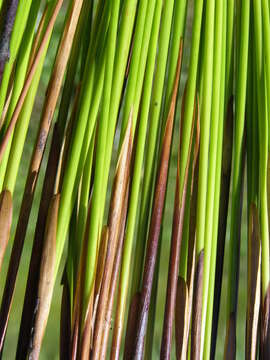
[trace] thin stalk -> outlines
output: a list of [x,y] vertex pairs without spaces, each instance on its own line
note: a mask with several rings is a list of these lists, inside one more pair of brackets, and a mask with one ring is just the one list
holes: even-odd
[[[205,212],[204,255],[206,259],[211,258],[212,248],[212,243],[217,240],[212,238],[214,217],[219,215],[218,213],[214,213],[214,203],[216,174],[216,167],[222,168],[216,161],[222,162],[217,158],[218,138],[218,133],[224,120],[220,118],[220,113],[221,95],[225,93],[221,90],[222,67],[222,47],[223,21],[224,18],[223,13],[223,0],[217,0],[216,3],[214,19],[215,17],[214,46],[213,77],[213,90],[211,110],[210,140],[209,149],[208,175],[207,186],[206,207]],[[202,344],[204,344],[204,338],[206,319],[207,306],[209,286],[210,266],[210,261],[205,261],[204,265],[203,288],[202,320]],[[206,332],[206,337],[210,338],[210,334]],[[209,357],[206,354],[206,359]],[[224,116],[222,112],[222,117]]]
[[[192,39],[191,48],[189,69],[189,73],[186,90],[186,102],[184,115],[183,120],[183,133],[189,134],[191,133],[193,114],[194,102],[196,90],[197,74],[199,57],[199,53],[201,33],[202,16],[203,8],[203,0],[198,0],[194,5],[194,19],[192,33]],[[183,140],[183,147],[182,156],[180,153],[180,175],[185,173],[186,164],[188,156],[188,144],[190,136],[187,136],[187,138]],[[184,177],[181,181],[180,188],[180,193],[182,192]]]
[[91,178],[93,174],[93,159],[95,143],[95,138],[96,130],[93,134],[86,159],[84,170],[82,177],[79,205],[78,213],[78,217],[76,229],[76,243],[74,246],[72,257],[72,260],[74,264],[74,275],[76,274],[78,265],[81,247],[81,243],[83,238],[83,232],[85,228],[87,217],[87,210],[89,202],[90,188]]
[[[135,100],[139,106],[139,102],[141,90],[141,88],[137,100],[135,96],[137,88],[138,77],[141,72],[144,72],[144,68],[139,65],[141,65],[142,41],[144,34],[147,36],[148,43],[149,43],[149,37],[150,32],[145,33],[146,22],[149,21],[149,24],[151,24],[151,18],[153,18],[153,11],[155,7],[155,1],[150,2],[148,0],[140,2],[135,26],[135,30],[133,38],[131,58],[129,65],[128,77],[126,89],[126,96],[123,111],[123,116],[121,129],[121,133],[120,146],[121,146],[126,129],[131,109],[132,106],[133,110],[133,116],[132,133],[135,133],[137,119],[138,109],[137,105],[134,114],[134,104]],[[144,52],[145,56],[144,67],[145,67],[145,64],[148,51],[148,44],[147,43],[142,45],[145,47]],[[142,85],[143,76],[140,76],[141,83]]]
[[103,338],[101,350],[100,355],[103,360],[106,356],[108,343],[109,333],[111,326],[112,319],[113,307],[115,296],[116,289],[118,282],[119,272],[121,264],[123,248],[124,236],[126,221],[127,216],[128,200],[128,193],[127,191],[125,200],[125,204],[121,218],[121,229],[120,233],[118,250],[115,258],[114,263],[111,282],[110,287],[110,296],[108,299],[105,320],[105,325],[103,333]]
[[[188,350],[189,336],[189,332],[191,320],[191,314],[193,294],[193,288],[195,264],[195,249],[196,215],[197,195],[198,173],[199,163],[198,158],[200,139],[200,123],[199,100],[197,97],[196,104],[197,102],[196,117],[196,126],[195,135],[193,141],[192,158],[192,162],[190,165],[189,174],[189,192],[186,196],[190,196],[190,205],[186,204],[185,213],[188,209],[190,212],[188,218],[189,223],[188,242],[188,257],[185,261],[186,263],[185,277],[179,276],[178,278],[176,299],[175,314],[176,353],[178,359],[185,359]],[[187,208],[188,205],[191,209]]]
[[[211,357],[215,356],[219,316],[222,284],[225,247],[226,233],[227,228],[229,204],[230,190],[230,184],[232,165],[233,119],[234,119],[233,108],[233,97],[229,101],[226,111],[226,117],[223,135],[223,149],[222,154],[217,156],[222,156],[222,170],[220,180],[216,179],[216,186],[217,190],[220,182],[220,192],[215,191],[215,206],[219,214],[219,220],[217,225],[215,222],[213,233],[213,238],[217,232],[218,240],[216,257],[220,261],[216,261],[215,276],[215,283],[210,285],[211,289],[210,292],[214,294],[213,297],[214,302],[213,307],[212,333],[211,342]],[[211,278],[214,270],[212,263],[210,272]],[[219,206],[216,204],[219,198]],[[208,305],[209,308],[212,305]],[[211,316],[210,309],[209,312]],[[209,297],[211,297],[210,293]]]
[[[232,327],[236,326],[231,317],[236,317],[237,301],[238,275],[239,247],[240,236],[238,239],[239,230],[238,230],[240,218],[239,217],[241,206],[241,196],[243,177],[243,166],[244,158],[243,156],[244,140],[245,111],[246,99],[247,70],[248,62],[249,32],[250,8],[250,2],[245,1],[241,1],[241,26],[239,43],[239,62],[237,65],[236,100],[235,111],[235,131],[233,151],[233,165],[232,188],[231,221],[229,248],[229,266],[228,285],[227,292],[228,296],[227,309],[227,326],[231,322]],[[232,328],[231,335],[234,331]]]
[[[229,180],[230,178],[231,161],[232,137],[232,124],[231,117],[226,125],[226,131],[224,133],[225,101],[226,61],[226,42],[227,36],[226,32],[227,24],[227,5],[226,1],[221,1],[219,6],[223,7],[215,10],[220,12],[220,16],[223,18],[219,20],[222,24],[223,31],[222,31],[218,41],[215,39],[215,46],[220,47],[220,51],[216,49],[216,53],[220,55],[219,62],[219,74],[215,80],[219,88],[215,92],[213,95],[213,105],[212,110],[213,122],[218,120],[219,126],[215,135],[216,137],[216,145],[215,149],[216,155],[214,155],[216,164],[212,170],[215,175],[215,183],[211,191],[213,191],[213,205],[212,214],[213,220],[211,232],[211,248],[209,270],[209,274],[208,293],[206,313],[205,329],[203,357],[207,360],[210,356],[212,336],[212,327],[214,294],[216,261],[217,257],[218,229],[219,220],[226,222],[227,216],[227,212],[223,215],[226,217],[221,220],[219,217],[220,213],[218,212],[221,189],[221,179],[222,165],[226,175],[229,171]],[[227,191],[226,195],[229,199],[229,185],[226,184],[225,192]],[[217,261],[222,263],[224,254],[221,254]],[[222,155],[223,149],[223,139],[225,138],[225,145],[229,147],[224,148],[224,152]],[[224,200],[225,208],[227,210],[228,201]],[[225,228],[225,234],[221,241],[225,243],[226,225]],[[220,99],[216,100],[216,92],[218,92]],[[218,104],[214,103],[218,100]]]
[[[269,121],[267,111],[267,96],[269,91],[268,80],[267,67],[270,63],[267,64],[267,45],[265,49],[262,46],[262,40],[265,40],[270,33],[269,14],[262,14],[265,10],[269,11],[268,4],[254,2],[254,25],[256,57],[256,82],[258,94],[258,107],[259,129],[259,204],[260,226],[262,249],[262,272],[261,276],[262,280],[262,307],[263,311],[261,315],[262,319],[262,322],[269,322],[267,313],[270,309],[264,308],[264,300],[267,296],[269,284],[269,229],[268,216],[267,193],[267,168],[269,148],[268,139],[268,131]],[[266,338],[267,331],[262,330],[261,339],[262,349],[261,347],[262,358],[267,358],[269,343]]]
[[235,0],[228,0],[227,5],[227,18],[226,25],[227,29],[226,44],[226,69],[225,90],[225,106],[226,104],[226,107],[230,97],[232,96],[233,92],[233,88],[234,82],[233,84],[234,74],[234,47],[235,43],[234,39],[234,35],[235,29],[234,31],[235,23]]
[[259,324],[260,303],[261,269],[261,248],[260,231],[258,211],[255,205],[251,203],[249,221],[248,229],[249,227],[248,240],[248,284],[247,288],[248,296],[247,294],[248,302],[247,307],[246,330],[246,345],[245,350],[246,358],[251,359],[256,359],[257,353],[258,334]]
[[[204,246],[208,251],[208,243],[205,238],[206,226],[205,228],[207,192],[208,166],[209,152],[209,144],[211,117],[212,94],[213,64],[215,17],[215,1],[209,0],[206,3],[205,34],[206,41],[203,50],[203,83],[201,103],[201,134],[199,162],[198,197],[196,227],[196,257],[198,260],[197,268],[196,270],[198,275],[197,280],[202,281],[200,272],[205,271],[203,266],[208,264],[203,261],[204,253]],[[192,358],[197,358],[201,350],[201,343],[203,347],[204,331],[204,312],[205,310],[203,285],[195,282],[195,297],[197,301],[193,302],[194,312],[194,321],[192,321],[192,326],[195,330],[191,340],[192,354]],[[199,264],[203,269],[198,268]]]
[[[262,291],[264,297],[267,292],[269,287],[270,275],[269,244],[269,228],[267,212],[267,196],[266,183],[263,188],[264,194],[261,205],[262,209],[261,220],[262,224],[261,232],[262,230]],[[265,77],[267,98],[266,104],[268,104],[270,91],[270,43],[269,45],[270,37],[270,11],[269,2],[266,0],[262,0],[262,7],[263,41],[264,45],[263,49],[264,59]],[[267,122],[264,128],[268,133],[269,129],[269,117],[269,109],[265,114]],[[269,148],[268,135],[265,140],[268,144],[268,148]],[[260,175],[263,177],[265,175]]]
[[[161,253],[162,241],[160,241],[159,244],[157,256],[157,265],[155,271],[153,282],[153,286],[152,291],[149,312],[149,316],[146,336],[145,343],[145,358],[150,359],[151,359],[153,355],[154,345],[154,340],[157,311],[158,293],[159,276],[161,272],[160,273],[161,267]],[[162,227],[161,233],[163,233],[163,224]]]

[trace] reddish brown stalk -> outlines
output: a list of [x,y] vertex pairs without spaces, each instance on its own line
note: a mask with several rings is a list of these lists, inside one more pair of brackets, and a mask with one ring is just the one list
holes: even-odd
[[124,359],[131,359],[132,357],[132,349],[134,341],[134,334],[136,330],[137,319],[138,315],[140,300],[140,293],[138,292],[136,293],[135,293],[130,304],[129,313],[128,317],[126,334],[125,341]]
[[12,197],[11,193],[7,190],[3,190],[0,196],[0,272],[1,270],[2,264],[6,249],[9,240],[12,221]]
[[84,327],[81,335],[81,339],[79,352],[78,359],[84,360],[88,360],[89,358],[91,346],[91,342],[93,330],[93,317],[94,297],[94,292],[92,291],[90,295],[90,297],[87,308],[85,318],[83,324]]
[[[2,141],[0,145],[0,161],[2,160],[4,153],[10,137],[19,117],[24,101],[30,87],[41,57],[48,41],[56,20],[58,14],[63,3],[63,0],[58,0],[51,18],[48,24],[46,31],[42,40],[36,56],[30,69],[26,77],[25,83],[22,90],[18,100],[9,124]],[[57,93],[57,89],[52,88],[52,94],[54,89],[55,91],[55,97],[51,96],[52,100],[53,98],[56,103],[58,97]],[[54,110],[50,109],[50,113],[48,115],[52,117]],[[55,73],[54,71],[54,77],[56,81],[61,79],[61,75],[58,80]],[[68,58],[68,52],[64,55]],[[55,71],[57,68],[57,64],[56,62]]]
[[117,251],[119,243],[119,238],[121,230],[121,216],[125,203],[125,196],[127,189],[129,179],[132,148],[132,118],[133,110],[132,108],[129,119],[116,170],[109,213],[109,234],[108,245],[102,282],[97,311],[97,316],[94,331],[94,336],[92,356],[91,359],[95,360],[99,358],[101,346],[107,305],[107,299],[108,299],[114,261]]
[[260,229],[258,213],[255,203],[250,205],[249,222],[248,247],[248,292],[247,297],[248,301],[247,306],[246,329],[246,354],[245,352],[246,359],[255,360],[257,353],[258,326],[259,322],[260,304],[261,268],[261,250]]
[[266,294],[262,302],[261,309],[261,358],[262,360],[266,360],[270,359],[270,283],[269,285]]
[[[48,88],[37,139],[33,153],[30,167],[27,178],[18,222],[12,251],[7,278],[0,313],[0,350],[2,348],[10,311],[15,285],[21,255],[28,222],[32,206],[33,198],[41,163],[46,145],[48,134],[60,91],[74,35],[82,4],[82,0],[74,2],[72,11],[68,20],[60,43],[59,48],[50,82]],[[56,10],[61,5],[63,0],[59,0],[56,6]],[[53,16],[56,16],[58,12],[55,10]]]
[[222,171],[220,193],[219,220],[217,251],[217,256],[215,282],[212,329],[211,350],[211,358],[215,359],[215,353],[217,337],[218,323],[220,304],[222,280],[224,256],[224,253],[226,234],[227,225],[229,202],[232,159],[233,135],[233,111],[234,99],[232,96],[228,102],[227,113],[227,119],[224,127],[223,144]]
[[4,1],[1,11],[2,12],[1,17],[2,20],[0,36],[0,83],[1,85],[3,73],[5,65],[9,60],[10,54],[10,41],[11,37],[18,6],[18,0],[7,0],[9,1]]
[[60,195],[58,194],[52,198],[47,218],[44,245],[41,262],[38,292],[38,304],[37,311],[35,315],[32,337],[33,336],[29,351],[29,359],[36,360],[39,358],[42,342],[48,318],[53,293],[55,269],[56,249],[56,238],[58,214]]
[[[182,238],[184,217],[188,178],[190,160],[193,138],[194,124],[196,115],[195,104],[194,109],[193,121],[190,139],[189,149],[184,178],[183,192],[180,195],[179,183],[180,185],[179,163],[182,144],[182,139],[181,126],[180,129],[180,140],[178,156],[178,163],[176,183],[173,224],[170,257],[167,287],[166,303],[163,326],[163,332],[160,357],[163,359],[169,359],[171,355],[171,348],[173,324],[176,300],[177,284],[179,267],[180,253]],[[184,101],[183,106],[184,108]]]
[[161,150],[161,154],[157,176],[153,204],[148,240],[143,277],[141,294],[138,314],[138,318],[135,335],[135,340],[132,351],[132,358],[142,359],[144,350],[144,341],[147,328],[147,324],[152,288],[159,238],[163,214],[167,181],[168,169],[172,137],[175,111],[178,87],[181,69],[181,47],[180,45],[177,69],[173,91],[171,99],[171,103],[165,127]]
[[[114,263],[109,294],[111,295],[108,297],[107,304],[104,326],[103,334],[102,343],[100,354],[100,358],[104,360],[106,359],[107,350],[109,334],[111,327],[112,316],[114,300],[116,290],[117,286],[117,282],[119,277],[119,272],[121,263],[123,246],[125,230],[126,221],[127,215],[128,201],[128,197],[129,191],[127,191],[125,198],[125,202],[122,213],[121,218],[121,227],[118,247]],[[127,189],[129,190],[129,185]]]
[[177,359],[182,360],[186,358],[187,351],[188,351],[187,347],[188,337],[188,326],[184,325],[188,323],[188,306],[189,298],[188,289],[187,285],[185,281],[182,277],[178,277],[177,291],[176,296],[175,319],[175,327],[176,349],[176,355]]

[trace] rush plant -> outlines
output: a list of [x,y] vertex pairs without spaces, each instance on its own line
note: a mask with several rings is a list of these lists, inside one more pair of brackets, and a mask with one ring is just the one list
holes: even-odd
[[[60,0],[34,1],[0,0],[0,267],[3,292],[0,309],[0,352],[4,358],[13,358],[15,349],[8,348],[9,328],[17,299],[16,290],[18,274],[27,279],[21,316],[16,313],[16,359],[38,359],[48,350],[63,359],[206,359],[213,359],[221,353],[228,359],[244,358],[253,360],[270,358],[270,245],[269,241],[270,181],[269,151],[270,73],[270,6],[268,0]],[[50,308],[54,323],[54,341],[49,344],[46,338]],[[23,255],[23,249],[32,248],[29,266]],[[55,295],[55,289],[62,290],[61,302]],[[24,181],[22,199],[17,188]],[[21,177],[21,169],[27,167],[28,175]],[[34,122],[39,130],[33,136]]]

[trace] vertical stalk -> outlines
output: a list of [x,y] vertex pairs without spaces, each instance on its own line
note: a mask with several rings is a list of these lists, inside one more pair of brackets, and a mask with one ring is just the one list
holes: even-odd
[[[249,37],[250,2],[244,1],[240,1],[241,16],[238,17],[240,23],[239,44],[239,61],[237,64],[237,69],[235,117],[235,132],[233,150],[233,166],[232,189],[231,220],[229,250],[229,270],[227,294],[228,294],[227,311],[227,336],[235,334],[235,322],[237,306],[238,273],[239,253],[240,245],[239,247],[240,235],[238,239],[241,206],[241,197],[243,177],[243,164],[244,160],[243,156],[244,148],[244,135],[245,117],[246,93],[248,57]],[[234,350],[236,338],[232,339]],[[233,327],[229,331],[229,326]],[[229,337],[227,343],[229,346]]]

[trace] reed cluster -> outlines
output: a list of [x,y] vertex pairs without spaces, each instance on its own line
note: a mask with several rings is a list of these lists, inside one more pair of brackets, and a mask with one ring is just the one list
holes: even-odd
[[[239,321],[246,321],[245,355],[246,359],[270,359],[270,245],[269,241],[270,181],[269,151],[270,147],[270,0],[109,0],[0,0],[0,271],[3,261],[9,262],[0,309],[0,352],[3,352],[18,273],[42,163],[46,166],[36,223],[22,311],[16,354],[17,359],[39,359],[55,287],[62,287],[59,355],[61,359],[155,359],[154,329],[156,318],[163,317],[163,330],[159,342],[161,359],[215,359],[221,308],[221,287],[226,287],[226,324],[226,338],[223,345],[225,359],[235,359],[238,341],[236,328]],[[40,97],[39,84],[52,42],[56,22],[60,14],[65,16],[55,57],[52,64],[28,171],[18,217],[13,219],[15,187],[35,100]],[[242,240],[248,248],[246,279],[243,283],[239,281],[240,247]],[[239,286],[247,293],[246,319],[240,319],[237,315]],[[158,285],[166,289],[162,315],[156,311]],[[174,208],[170,226],[164,221],[166,204]],[[162,261],[162,251],[170,251],[168,264]],[[177,172],[173,187],[169,181],[175,167]],[[56,279],[64,261],[61,285]],[[9,260],[6,250],[9,241],[13,244]],[[168,271],[167,282],[161,281],[160,274]],[[247,219],[242,219],[243,205],[247,208]],[[167,229],[172,235],[169,243],[164,235]],[[246,223],[248,236],[241,236]],[[174,193],[174,205],[167,203]],[[173,148],[177,148],[177,159],[174,158]],[[14,236],[11,231],[12,221],[15,229]],[[48,159],[43,156],[48,147]]]

